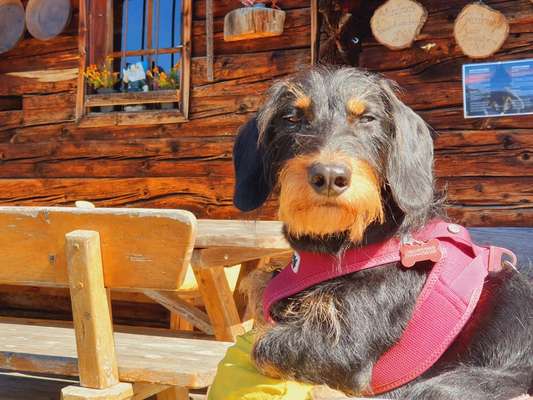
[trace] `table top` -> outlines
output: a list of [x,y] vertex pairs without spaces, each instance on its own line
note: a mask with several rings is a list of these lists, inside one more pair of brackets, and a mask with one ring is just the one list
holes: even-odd
[[286,250],[291,248],[284,238],[282,232],[282,223],[278,221],[257,221],[235,220],[221,220],[199,219],[195,243],[195,248],[224,247],[255,248],[264,248]]

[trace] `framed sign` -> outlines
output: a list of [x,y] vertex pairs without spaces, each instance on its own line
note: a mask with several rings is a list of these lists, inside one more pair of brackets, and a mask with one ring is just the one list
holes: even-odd
[[463,91],[464,113],[465,118],[475,118],[533,114],[533,58],[524,60],[486,63],[468,64],[463,65]]

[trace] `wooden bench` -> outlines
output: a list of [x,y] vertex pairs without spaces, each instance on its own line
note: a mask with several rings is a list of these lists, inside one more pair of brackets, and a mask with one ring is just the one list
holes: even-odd
[[[0,322],[0,369],[79,376],[80,386],[68,386],[62,390],[62,399],[141,399],[159,392],[158,399],[186,399],[189,388],[206,387],[211,383],[218,363],[225,353],[228,343],[169,337],[154,337],[113,332],[109,300],[109,289],[141,291],[203,328],[215,332],[217,337],[231,339],[238,333],[241,322],[236,303],[225,279],[222,267],[244,261],[256,263],[261,256],[287,250],[278,230],[274,240],[263,234],[249,237],[247,229],[234,222],[228,222],[225,230],[220,230],[221,224],[210,221],[203,221],[204,234],[197,239],[198,223],[192,214],[185,211],[165,210],[50,207],[0,207],[0,253],[1,259],[0,284],[40,286],[65,286],[70,289],[74,329],[53,326],[47,327],[9,322]],[[199,310],[181,302],[177,294],[191,259],[199,289],[203,296],[208,317]]]

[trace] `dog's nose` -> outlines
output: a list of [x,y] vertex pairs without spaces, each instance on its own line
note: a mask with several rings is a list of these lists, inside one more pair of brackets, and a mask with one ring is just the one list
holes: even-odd
[[341,164],[329,164],[315,163],[309,167],[308,174],[308,179],[311,186],[312,186],[316,193],[333,197],[339,195],[349,187],[351,176],[351,172],[348,167]]

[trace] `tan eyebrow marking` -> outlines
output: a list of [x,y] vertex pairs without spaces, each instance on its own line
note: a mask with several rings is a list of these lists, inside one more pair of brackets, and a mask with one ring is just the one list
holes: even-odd
[[366,105],[364,101],[358,99],[352,98],[346,103],[346,108],[349,113],[353,116],[360,116],[364,113],[366,109]]
[[311,99],[310,97],[306,95],[302,95],[302,96],[297,97],[294,102],[293,105],[297,108],[304,110],[308,109],[311,105]]

